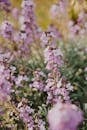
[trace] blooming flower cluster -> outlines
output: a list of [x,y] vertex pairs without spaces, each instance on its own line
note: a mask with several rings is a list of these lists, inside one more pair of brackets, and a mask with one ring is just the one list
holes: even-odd
[[[38,25],[37,24],[35,16],[35,8],[34,8],[35,6],[33,1],[31,0],[23,0],[21,5],[21,9],[20,11],[16,8],[15,7],[13,11],[12,9],[12,15],[15,19],[16,20],[19,22],[20,26],[21,27],[16,29],[11,22],[6,19],[2,24],[0,28],[0,34],[4,39],[8,39],[9,41],[10,42],[14,44],[12,45],[14,48],[14,53],[17,55],[25,57],[23,56],[27,55],[25,56],[29,55],[30,51],[30,44],[33,43],[37,43],[37,42],[39,39],[41,32],[41,31]],[[7,46],[9,46],[8,44]]]
[[53,18],[57,17],[55,18],[60,18],[65,16],[67,12],[66,8],[68,4],[68,0],[66,0],[66,2],[63,0],[58,1],[56,4],[53,4],[50,10],[51,17]]
[[[56,47],[55,38],[53,33],[51,32],[46,32],[48,33],[43,33],[41,39],[44,45],[44,43],[46,43],[46,47],[44,51],[44,56],[46,65],[46,69],[49,71],[48,75],[48,79],[46,81],[45,91],[47,91],[48,97],[47,96],[47,101],[48,103],[52,103],[53,104],[58,102],[59,101],[64,102],[62,101],[69,102],[70,102],[69,92],[72,91],[73,91],[73,86],[69,83],[68,83],[64,77],[62,77],[60,72],[59,69],[63,64],[63,55],[60,49]],[[46,38],[46,42],[45,40]]]
[[[48,112],[48,120],[50,125],[50,129],[53,130],[58,130],[58,129],[62,130],[66,129],[72,130],[76,130],[79,123],[83,120],[83,116],[81,110],[79,110],[79,108],[74,105],[71,104],[71,102],[69,94],[73,91],[73,87],[66,79],[66,78],[61,75],[60,68],[63,64],[63,55],[61,51],[56,45],[56,38],[53,32],[45,32],[44,34],[43,32],[41,39],[42,43],[45,48],[44,52],[44,56],[46,67],[47,72],[48,70],[47,78],[46,80],[46,75],[44,75],[44,73],[38,69],[34,72],[34,77],[33,82],[30,87],[32,88],[32,87],[36,89],[37,90],[41,90],[39,91],[44,92],[47,94],[46,105],[50,104],[52,104],[50,105],[57,104],[56,106],[52,108],[53,109]],[[58,113],[58,116],[57,114],[55,119],[55,115],[56,113]],[[78,119],[76,115],[77,115],[78,113],[79,119]],[[73,122],[75,119],[75,125]],[[45,77],[44,81],[43,83],[43,79]],[[62,110],[62,115],[61,113]],[[72,113],[74,114],[71,114]]]
[[29,107],[26,103],[26,101],[27,100],[23,99],[22,100],[18,105],[18,109],[20,118],[22,119],[25,124],[27,124],[28,129],[29,129],[33,130],[34,124],[33,118],[32,115],[34,112],[34,110]]
[[[72,104],[70,93],[74,93],[74,88],[72,84],[68,80],[61,72],[61,68],[64,66],[63,54],[57,44],[58,41],[61,42],[63,37],[56,25],[51,23],[48,27],[47,31],[42,33],[42,31],[37,24],[35,14],[35,4],[33,0],[22,0],[21,9],[17,9],[15,6],[12,10],[12,6],[10,9],[10,4],[9,0],[0,0],[0,9],[4,9],[7,13],[3,12],[7,15],[5,19],[0,26],[0,44],[6,42],[6,44],[0,52],[0,105],[3,104],[4,106],[0,106],[0,117],[3,113],[3,109],[5,106],[7,121],[6,118],[3,124],[7,125],[6,126],[6,130],[10,125],[10,128],[19,127],[16,129],[22,129],[21,127],[23,126],[23,129],[29,130],[48,130],[50,127],[50,130],[77,130],[78,126],[83,120],[83,114],[80,109],[76,106]],[[64,1],[65,0],[60,0],[57,4],[53,5],[50,11],[52,17],[65,18],[67,14],[67,10],[68,0]],[[71,22],[70,27],[71,30],[74,30],[75,34],[79,33],[84,32],[84,27],[86,30],[86,13],[84,13],[79,15],[77,23]],[[41,49],[42,53],[41,58],[43,59],[35,58],[38,56],[33,55],[32,51],[38,55],[38,51],[37,47]],[[17,23],[17,25],[15,25],[9,21],[10,17],[11,16],[7,17],[10,11],[11,15]],[[36,62],[44,64],[40,67]],[[34,58],[38,59],[38,61],[32,62]],[[40,38],[41,42],[42,48],[40,48]],[[85,73],[87,72],[87,68],[84,69]],[[85,19],[82,19],[84,15]],[[48,117],[46,116],[48,112]],[[51,126],[48,126],[48,122],[49,124]],[[74,27],[78,25],[78,27]],[[80,26],[80,30],[78,29]],[[35,65],[32,63],[36,63]],[[1,117],[0,120],[1,122]],[[11,9],[11,13],[10,10]],[[21,125],[22,122],[22,126]]]
[[21,5],[22,11],[21,9],[21,14],[19,18],[20,27],[21,27],[19,36],[20,40],[22,40],[23,43],[20,47],[21,50],[26,53],[28,50],[29,52],[29,45],[32,43],[36,43],[36,42],[39,38],[39,33],[40,35],[39,28],[37,25],[34,11],[34,6],[35,6],[33,1],[31,0],[23,0],[22,4]]
[[72,104],[65,104],[59,103],[57,104],[49,111],[48,115],[48,119],[50,126],[50,130],[77,130],[78,125],[82,122],[83,118],[83,114],[81,110],[76,106]]
[[69,0],[63,1],[65,0],[59,0],[57,3],[53,4],[50,10],[50,11],[51,20],[52,18],[54,22],[54,18],[56,20],[57,24],[60,24],[60,20],[62,25],[62,20],[64,24],[64,18],[65,20],[66,31],[68,34],[68,38],[74,39],[72,38],[78,36],[82,38],[84,38],[86,36],[87,32],[87,13],[85,8],[83,8],[79,9],[78,5],[82,3],[79,3],[82,1],[73,1],[69,2]]
[[18,104],[17,111],[18,109],[20,119],[22,119],[28,129],[31,130],[37,129],[41,130],[45,130],[45,122],[39,117],[41,116],[37,114],[39,113],[35,113],[35,110],[31,108],[31,107],[27,105],[27,100],[23,98],[22,101]]
[[11,4],[9,0],[0,0],[0,9],[2,10],[6,10],[4,11],[9,12],[10,10],[10,8]]
[[85,11],[81,11],[78,16],[77,20],[75,21],[71,20],[70,22],[69,20],[69,29],[71,33],[70,34],[71,37],[74,37],[75,35],[79,36],[78,35],[82,37],[86,35],[87,33],[87,13]]
[[23,87],[22,82],[24,81],[28,81],[28,77],[25,75],[17,75],[19,76],[15,78],[15,83],[17,87]]
[[32,87],[38,89],[36,90],[44,91],[44,86],[45,88],[44,84],[43,79],[45,76],[45,74],[41,71],[38,69],[35,71],[34,72],[34,77],[32,81],[33,82],[30,86],[32,89]]
[[52,32],[55,36],[56,40],[61,40],[62,39],[62,35],[58,29],[52,24],[48,27],[48,32]]
[[14,33],[13,28],[12,23],[11,23],[8,21],[4,21],[1,26],[0,28],[1,34],[3,37],[11,40],[13,39],[13,31]]
[[0,52],[0,99],[1,101],[5,101],[9,99],[10,98],[10,94],[12,91],[13,81],[13,77],[11,73],[11,70],[10,70],[8,62],[11,57],[10,53],[2,54],[4,53]]

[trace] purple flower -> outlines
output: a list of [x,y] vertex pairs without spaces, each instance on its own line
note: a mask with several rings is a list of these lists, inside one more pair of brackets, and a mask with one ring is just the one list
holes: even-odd
[[1,34],[3,37],[11,40],[13,37],[13,32],[14,32],[12,24],[8,21],[4,21],[1,26],[0,28]]
[[0,0],[0,9],[5,10],[7,12],[8,12],[12,9],[10,9],[11,4],[9,0]]
[[44,51],[44,55],[46,66],[47,69],[50,70],[51,70],[56,67],[61,67],[63,63],[62,57],[63,55],[60,49],[56,47],[56,43],[55,34],[52,32],[46,32],[48,33],[43,33],[41,37],[41,39],[42,43],[46,45],[46,47]]
[[48,76],[46,82],[46,84],[44,88],[44,91],[47,92],[47,104],[54,104],[58,102],[71,102],[70,99],[69,95],[70,91],[73,91],[73,86],[69,83],[67,81],[63,76],[62,78],[60,71],[60,67],[62,67],[63,63],[63,55],[60,49],[58,47],[57,49],[56,42],[55,33],[53,32],[46,32],[42,34],[41,40],[44,45],[45,43],[44,56],[44,61],[46,65],[46,69],[49,70]]
[[10,99],[10,95],[12,91],[13,81],[13,74],[11,72],[9,64],[11,56],[9,53],[4,53],[6,54],[0,53],[0,101],[5,101]]
[[78,15],[78,19],[77,17],[76,21],[72,20],[69,21],[69,33],[70,31],[69,37],[72,38],[76,36],[78,36],[82,37],[86,36],[87,32],[87,13],[85,11],[81,11]]
[[12,11],[12,15],[17,21],[19,17],[19,10],[17,8],[13,8]]
[[52,24],[51,24],[48,29],[48,32],[53,32],[54,36],[55,34],[55,38],[58,42],[58,40],[61,40],[62,36],[62,35],[56,27]]
[[8,0],[0,0],[0,4],[1,3],[5,4],[9,6],[10,5],[10,1]]
[[29,129],[32,128],[33,130],[34,122],[32,114],[34,113],[34,110],[31,108],[25,103],[24,102],[22,99],[22,103],[21,101],[18,105],[18,110],[20,114],[21,115],[19,115],[21,119],[22,119],[25,124],[27,124],[27,125]]
[[45,76],[43,72],[41,72],[38,68],[34,73],[33,83],[29,85],[31,86],[30,87],[38,89],[36,90],[44,91],[44,84],[43,80],[42,80],[44,76]]
[[15,78],[15,83],[17,86],[18,88],[19,86],[23,87],[22,82],[25,81],[25,82],[28,81],[28,77],[26,76],[20,75],[19,74],[17,78]]
[[59,103],[55,105],[48,113],[48,121],[50,126],[50,130],[77,130],[78,125],[83,121],[83,114],[81,110],[76,106],[72,104],[69,104]]
[[23,0],[21,6],[22,8],[21,13],[19,17],[20,29],[19,37],[20,41],[22,44],[21,43],[18,47],[20,51],[20,55],[21,55],[25,54],[23,55],[28,56],[30,52],[30,44],[33,43],[37,43],[37,42],[39,39],[41,31],[40,30],[37,24],[34,9],[34,2],[31,0]]
[[67,9],[66,8],[68,4],[68,1],[66,0],[66,2],[63,0],[59,0],[61,1],[57,1],[59,2],[53,5],[52,6],[50,10],[50,15],[52,19],[57,18],[61,18],[62,16],[65,17],[67,13]]

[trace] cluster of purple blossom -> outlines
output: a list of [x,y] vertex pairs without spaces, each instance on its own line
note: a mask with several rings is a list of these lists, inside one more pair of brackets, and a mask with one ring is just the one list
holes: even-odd
[[23,100],[19,103],[17,108],[19,113],[20,118],[22,119],[25,124],[27,124],[28,129],[33,130],[34,124],[33,118],[32,114],[34,114],[34,110],[29,107],[26,102],[26,99],[21,99]]
[[69,29],[71,33],[70,32],[70,37],[74,37],[75,35],[79,36],[78,35],[81,37],[82,37],[86,36],[87,32],[87,13],[85,11],[81,11],[79,14],[77,19],[76,20],[76,21],[71,20],[70,22],[69,20]]
[[[69,93],[69,91],[73,91],[73,86],[65,80],[65,78],[61,76],[60,70],[60,66],[61,68],[63,64],[63,55],[60,49],[56,47],[55,38],[54,34],[51,32],[45,32],[47,33],[43,33],[41,39],[44,45],[44,41],[46,43],[46,47],[44,51],[44,56],[46,65],[46,69],[49,71],[47,80],[46,81],[45,92],[46,90],[48,95],[47,100],[47,102],[53,104],[61,101],[61,102],[65,101],[66,102],[70,102]],[[46,38],[46,42],[45,40]]]
[[22,55],[26,57],[28,54],[29,56],[30,50],[30,44],[33,43],[37,43],[38,40],[39,42],[39,38],[41,34],[41,30],[38,26],[36,22],[35,14],[34,12],[34,8],[35,6],[33,1],[31,0],[23,0],[21,5],[21,9],[20,11],[15,8],[14,7],[14,11],[12,11],[12,15],[17,19],[18,22],[19,20],[20,28],[18,29],[16,29],[13,24],[6,19],[2,24],[0,28],[0,34],[3,38],[8,39],[10,43],[14,43],[11,45],[14,46],[14,54],[16,54],[22,56]]
[[67,12],[68,0],[64,1],[65,0],[61,0],[57,2],[58,3],[53,4],[50,10],[51,17],[52,19],[55,18],[63,18],[64,17],[65,18]]
[[[69,34],[68,33],[68,38],[72,38],[78,36],[82,37],[83,39],[87,34],[87,13],[85,9],[84,8],[78,12],[75,12],[74,5],[75,7],[76,2],[80,3],[79,2],[81,1],[77,1],[75,2],[76,1],[71,2],[71,5],[70,2],[68,0],[64,1],[65,0],[59,0],[57,3],[53,4],[50,10],[50,15],[53,20],[55,19],[58,23],[58,20],[62,21],[63,19],[63,23],[65,18],[65,24],[68,30],[67,30]],[[68,6],[71,6],[72,4],[71,10],[74,10],[72,11],[72,15],[73,15],[75,16],[70,16],[69,12],[70,12],[68,8],[70,7]]]
[[53,25],[55,24],[51,24],[48,28],[48,32],[52,32],[54,34],[55,38],[56,41],[61,40],[62,40],[63,36],[62,35],[58,29],[58,28]]
[[12,23],[10,23],[10,22],[6,20],[6,21],[3,22],[0,28],[0,32],[1,36],[4,36],[2,37],[10,40],[13,40],[13,36],[14,32],[13,29],[14,31]]
[[29,49],[29,45],[32,43],[36,43],[37,40],[39,40],[40,31],[39,28],[36,23],[36,20],[34,12],[34,6],[35,6],[33,1],[29,0],[24,0],[21,5],[22,9],[20,19],[19,17],[19,22],[21,27],[20,34],[20,40],[22,40],[23,44],[22,43],[21,49],[24,50],[25,53],[27,51],[25,50],[29,51],[26,49]]
[[27,101],[24,97],[22,100],[18,105],[17,109],[19,113],[20,119],[22,119],[28,129],[31,130],[37,129],[41,130],[45,130],[45,123],[40,117],[37,112],[36,114],[35,111],[35,110],[31,108],[31,107],[27,105]]
[[44,87],[44,83],[42,79],[45,77],[46,77],[44,73],[39,69],[38,68],[35,72],[34,70],[34,75],[33,73],[34,77],[32,81],[33,83],[29,85],[31,88],[33,88],[31,87],[38,89],[36,90],[44,91],[45,85]]
[[15,77],[15,81],[16,87],[23,87],[22,81],[23,83],[23,81],[27,82],[28,81],[28,77],[25,75],[18,75],[18,77]]
[[[63,55],[60,49],[60,48],[57,47],[56,43],[58,39],[62,37],[62,36],[56,28],[52,26],[50,26],[47,32],[42,33],[41,40],[44,51],[44,59],[46,74],[42,71],[38,69],[33,73],[34,77],[32,80],[32,84],[29,84],[28,89],[40,90],[37,92],[44,93],[45,93],[47,97],[46,98],[45,104],[49,111],[49,106],[53,106],[54,104],[58,104],[53,107],[53,109],[48,112],[48,120],[50,127],[51,130],[76,130],[78,126],[83,119],[83,115],[80,109],[74,105],[71,104],[70,94],[74,89],[70,82],[66,80],[67,79],[61,75],[60,69],[64,63],[63,60]],[[37,25],[35,16],[34,11],[34,2],[31,0],[23,0],[21,6],[21,13],[18,14],[18,10],[14,10],[13,15],[19,17],[20,30],[16,30],[12,24],[7,20],[5,20],[2,24],[0,28],[0,35],[8,41],[9,41],[17,46],[17,57],[20,53],[20,56],[24,55],[26,58],[27,54],[26,56],[27,53],[29,57],[30,48],[30,44],[39,42],[40,34],[41,36],[41,31],[39,27]],[[4,53],[0,52],[0,100],[3,102],[10,99],[11,98],[10,94],[15,91],[16,95],[18,91],[14,90],[14,89],[16,85],[16,89],[20,87],[23,88],[23,82],[27,82],[30,78],[26,75],[22,74],[18,74],[15,76],[16,67],[10,65],[11,61],[14,57],[14,55],[9,52],[10,53]],[[22,98],[22,102],[21,100],[17,105],[17,110],[19,113],[20,120],[21,118],[25,124],[27,129],[30,130],[38,129],[41,130],[45,130],[45,123],[41,116],[38,112],[33,109],[29,105],[29,104],[27,100],[28,99]],[[51,11],[54,11],[55,14],[57,9],[60,13],[64,13],[66,9],[65,10],[67,2],[64,3],[64,0],[63,0],[57,5],[53,6]],[[8,6],[8,1],[2,0],[4,1],[0,1],[0,6],[1,4],[6,5],[2,7],[4,7]],[[82,20],[82,16],[81,19],[79,18],[78,23],[85,22],[83,21]],[[86,28],[86,23],[85,26]]]
[[12,91],[13,81],[14,78],[12,74],[10,69],[9,65],[8,61],[9,62],[10,59],[11,61],[11,57],[10,53],[5,53],[4,55],[1,51],[0,54],[0,101],[2,101],[2,102],[10,99],[10,95]]
[[83,121],[83,114],[80,109],[76,106],[72,104],[65,104],[59,103],[57,104],[50,110],[48,114],[48,118],[50,125],[50,129],[53,130],[77,130],[78,124],[81,123],[82,119]]
[[10,10],[10,8],[11,4],[9,0],[0,0],[0,10],[6,10],[4,11],[9,12]]
[[[76,106],[71,104],[70,96],[69,95],[72,90],[73,92],[73,87],[65,78],[61,76],[60,69],[60,68],[63,64],[63,60],[62,57],[63,55],[61,51],[57,47],[55,41],[55,37],[53,33],[51,32],[46,32],[42,34],[41,40],[42,42],[45,46],[46,47],[44,51],[45,62],[46,66],[46,70],[48,70],[47,81],[46,79],[45,84],[42,80],[43,77],[47,77],[43,74],[43,72],[38,69],[37,69],[34,74],[33,84],[30,86],[36,88],[36,89],[47,93],[47,99],[46,104],[50,104],[52,105],[57,104],[48,114],[48,120],[50,125],[50,129],[53,130],[58,130],[58,129],[62,130],[67,129],[72,130],[76,130],[79,124],[83,119],[82,112]],[[61,113],[61,112],[62,108],[64,112],[64,114]],[[79,117],[79,119],[74,116],[78,115]],[[73,121],[76,120],[76,122],[74,125]],[[56,113],[58,113],[59,114],[55,116]]]

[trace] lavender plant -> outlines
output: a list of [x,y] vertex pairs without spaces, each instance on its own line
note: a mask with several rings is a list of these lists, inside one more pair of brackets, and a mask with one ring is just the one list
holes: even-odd
[[[87,68],[86,63],[86,55],[84,58],[84,65],[81,61],[80,67],[84,68],[85,81],[83,82],[79,81],[79,76],[77,71],[72,72],[73,71],[69,71],[68,63],[72,68],[71,63],[72,59],[69,59],[68,55],[65,57],[60,48],[57,44],[58,40],[60,43],[63,39],[63,35],[57,27],[52,23],[45,32],[39,27],[36,20],[35,11],[35,2],[32,0],[23,0],[20,9],[14,8],[13,10],[11,3],[6,0],[0,0],[0,7],[1,11],[6,13],[3,21],[0,26],[0,39],[1,43],[0,50],[1,48],[0,55],[0,130],[9,130],[7,129],[16,130],[49,130],[47,129],[54,130],[77,130],[80,124],[84,119],[81,105],[82,101],[79,97],[79,88],[76,92],[75,84],[81,82],[81,85],[86,85],[87,76],[86,75]],[[52,7],[51,12],[53,16],[57,16],[56,11],[60,11],[60,14],[58,18],[65,18],[67,14],[67,6],[69,6],[68,0],[66,2],[62,0],[57,4]],[[77,21],[80,27],[85,24],[86,29],[86,20],[83,20],[83,16],[79,16]],[[11,18],[15,19],[17,25],[15,25],[15,22],[10,21],[9,14],[11,14]],[[74,53],[78,60],[83,57],[76,56],[78,55]],[[75,64],[75,71],[80,62],[78,61],[78,64]],[[64,69],[64,62],[68,59],[67,63]],[[85,55],[87,50],[86,49],[83,51],[84,55]],[[65,74],[65,70],[68,71],[67,75]],[[68,72],[71,72],[70,75],[68,77]],[[72,96],[77,93],[76,97]],[[85,90],[82,87],[81,90]],[[72,57],[73,55],[68,54]],[[71,26],[75,29],[73,25]],[[77,102],[74,100],[76,98]],[[81,27],[81,31],[83,31]],[[78,33],[81,34],[83,33]],[[40,49],[40,54],[39,52]],[[78,52],[80,51],[75,51]]]

